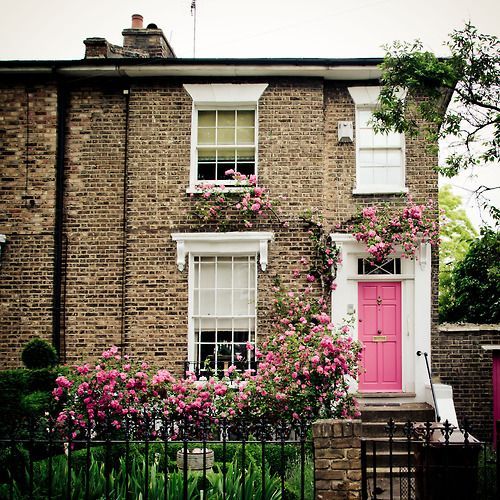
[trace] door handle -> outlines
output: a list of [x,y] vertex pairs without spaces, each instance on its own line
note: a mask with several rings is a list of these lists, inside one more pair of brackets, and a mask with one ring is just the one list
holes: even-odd
[[383,333],[382,332],[381,330],[377,330],[377,334],[379,335]]

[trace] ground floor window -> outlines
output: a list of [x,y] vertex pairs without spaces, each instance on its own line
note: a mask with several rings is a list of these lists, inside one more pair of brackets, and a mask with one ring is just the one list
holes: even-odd
[[190,294],[191,306],[191,359],[196,369],[220,371],[233,364],[242,370],[251,367],[256,339],[256,307],[257,255],[240,255],[234,256],[226,255],[204,256],[192,255],[192,277]]

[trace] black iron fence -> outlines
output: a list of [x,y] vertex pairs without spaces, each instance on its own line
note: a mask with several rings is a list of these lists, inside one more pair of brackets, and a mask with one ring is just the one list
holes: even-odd
[[[362,480],[362,499],[455,500],[492,500],[500,498],[500,464],[495,449],[491,445],[479,442],[470,433],[470,428],[466,422],[458,428],[447,421],[443,423],[432,422],[396,424],[391,418],[385,426],[386,436],[382,438],[361,438]],[[499,449],[500,443],[495,448]]]
[[290,499],[305,500],[314,498],[314,470],[312,445],[309,435],[309,425],[304,423],[230,422],[225,419],[217,421],[183,421],[169,422],[165,417],[148,422],[139,429],[128,419],[119,428],[110,421],[98,431],[93,428],[65,428],[63,433],[49,420],[26,422],[2,435],[0,441],[0,499],[6,499],[191,499]]

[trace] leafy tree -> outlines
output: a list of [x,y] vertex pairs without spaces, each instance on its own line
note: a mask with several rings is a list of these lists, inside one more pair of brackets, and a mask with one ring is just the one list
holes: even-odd
[[[470,167],[498,162],[500,157],[500,40],[493,35],[481,34],[472,24],[466,24],[463,29],[452,32],[446,45],[451,53],[449,58],[440,58],[432,53],[422,50],[422,43],[418,41],[412,43],[396,42],[386,48],[386,56],[382,64],[381,91],[379,98],[379,108],[374,114],[374,127],[381,132],[393,130],[413,136],[425,131],[432,147],[437,149],[438,139],[452,139],[445,162],[437,169],[449,178]],[[475,193],[479,196],[491,189],[498,189],[500,186],[489,187],[483,186]],[[494,218],[499,219],[500,211],[494,207],[489,207]]]
[[480,237],[473,241],[463,260],[456,265],[452,272],[451,281],[452,293],[450,305],[445,319],[449,321],[463,321],[481,323],[500,323],[500,233],[489,228],[482,228]]
[[439,205],[444,214],[447,223],[441,225],[440,230],[441,244],[439,248],[439,259],[440,263],[439,272],[439,311],[441,320],[446,318],[452,300],[452,272],[456,263],[462,261],[468,251],[471,241],[477,236],[477,232],[468,218],[465,211],[461,206],[462,199],[453,193],[450,185],[444,185],[439,192]]

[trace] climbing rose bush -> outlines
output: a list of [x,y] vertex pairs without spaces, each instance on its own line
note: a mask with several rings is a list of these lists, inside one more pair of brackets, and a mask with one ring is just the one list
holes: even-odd
[[417,250],[421,242],[428,243],[436,247],[439,243],[439,226],[436,216],[437,208],[431,199],[425,204],[414,204],[410,198],[408,205],[400,213],[394,213],[386,207],[377,207],[373,206],[364,208],[356,218],[356,222],[349,228],[353,233],[356,239],[366,245],[368,253],[372,256],[373,260],[378,263],[382,262],[395,252],[396,247],[402,247],[402,257],[415,258]]
[[268,190],[263,187],[257,186],[257,177],[253,175],[247,176],[231,169],[224,173],[234,181],[230,186],[209,184],[204,184],[197,186],[201,192],[196,194],[192,193],[191,197],[195,200],[194,213],[206,223],[214,222],[224,226],[226,221],[228,210],[236,211],[237,217],[246,228],[251,228],[256,219],[273,216],[280,220],[274,209]]
[[[319,416],[348,417],[358,415],[355,401],[348,392],[348,378],[357,376],[360,357],[360,346],[349,334],[350,326],[334,327],[324,309],[324,304],[298,300],[294,297],[289,306],[294,310],[292,319],[279,321],[277,333],[256,352],[257,370],[238,371],[232,365],[222,376],[199,380],[189,371],[182,377],[175,377],[166,370],[152,370],[147,363],[135,362],[127,357],[121,357],[116,346],[106,350],[95,366],[85,364],[77,367],[69,377],[58,377],[53,394],[62,408],[57,418],[57,423],[62,432],[75,438],[85,436],[88,429],[96,435],[122,430],[126,427],[135,435],[142,436],[147,427],[153,438],[156,431],[150,427],[154,419],[164,418],[171,422],[186,421],[198,428],[202,422],[218,422],[222,417],[230,421],[245,420],[250,424],[264,417],[268,422],[310,420]],[[248,349],[255,349],[251,344]]]

